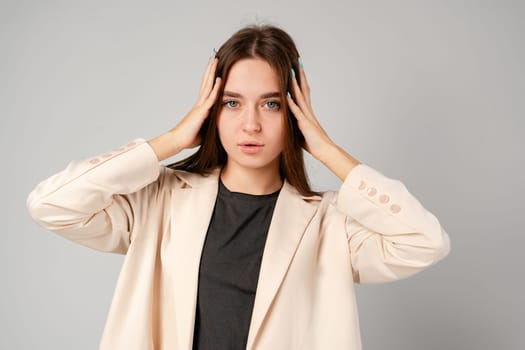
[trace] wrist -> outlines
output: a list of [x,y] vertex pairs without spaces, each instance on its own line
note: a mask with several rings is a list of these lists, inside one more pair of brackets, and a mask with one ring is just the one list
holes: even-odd
[[360,164],[361,162],[349,154],[343,149],[336,144],[332,144],[324,150],[323,156],[319,160],[328,168],[338,177],[343,181],[354,167]]
[[318,152],[316,152],[315,156],[313,153],[314,158],[326,165],[335,154],[340,152],[340,148],[336,144],[331,141],[330,142],[326,142],[323,147],[320,147]]
[[148,141],[149,144],[152,148],[157,156],[158,160],[161,161],[175,155],[175,154],[179,153],[182,149],[177,143],[177,138],[173,130],[172,130],[160,135],[155,138]]

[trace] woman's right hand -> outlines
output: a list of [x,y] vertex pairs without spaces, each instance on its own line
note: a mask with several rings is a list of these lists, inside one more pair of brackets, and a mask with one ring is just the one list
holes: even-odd
[[214,78],[218,60],[216,57],[211,57],[209,61],[201,83],[198,100],[185,117],[173,128],[166,133],[148,141],[148,142],[155,152],[160,161],[175,155],[184,149],[196,147],[201,143],[199,132],[202,125],[208,116],[211,108],[216,100],[221,82],[221,77]]

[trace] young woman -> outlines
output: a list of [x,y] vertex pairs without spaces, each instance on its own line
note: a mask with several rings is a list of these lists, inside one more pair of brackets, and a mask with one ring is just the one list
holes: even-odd
[[[150,140],[138,139],[117,150],[81,161],[73,161],[61,172],[40,183],[28,197],[27,206],[33,218],[44,227],[74,241],[97,250],[126,254],[100,345],[100,349],[287,349],[360,349],[361,345],[353,283],[383,282],[408,277],[442,259],[450,251],[449,238],[434,215],[425,209],[399,180],[392,179],[357,160],[334,143],[320,125],[312,110],[309,87],[295,44],[287,33],[273,26],[249,26],[235,33],[209,61],[201,85],[197,103],[178,125],[164,134]],[[339,192],[314,193],[309,187],[303,161],[303,148],[342,180]],[[184,149],[200,146],[190,157],[168,166],[158,164]]]

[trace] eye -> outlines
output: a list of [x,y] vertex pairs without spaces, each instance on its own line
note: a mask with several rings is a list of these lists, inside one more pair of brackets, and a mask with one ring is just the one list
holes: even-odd
[[280,103],[277,101],[269,101],[265,104],[268,109],[273,110],[279,110],[280,108]]
[[231,108],[235,108],[239,105],[237,101],[231,100],[227,100],[229,101],[224,101],[223,104],[224,105],[227,107]]

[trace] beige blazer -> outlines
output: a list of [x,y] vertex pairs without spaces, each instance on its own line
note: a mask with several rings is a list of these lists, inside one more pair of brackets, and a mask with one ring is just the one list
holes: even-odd
[[[195,317],[200,256],[218,189],[218,171],[207,177],[170,169],[161,165],[152,149],[144,139],[138,139],[123,148],[82,161],[73,161],[63,170],[37,185],[27,198],[27,207],[34,220],[45,228],[82,245],[102,251],[126,254],[100,344],[101,350],[191,349]],[[405,278],[435,263],[449,253],[450,245],[448,236],[434,215],[425,209],[400,181],[389,178],[365,164],[360,164],[350,172],[338,192],[327,192],[320,196],[303,197],[286,181],[278,198],[266,241],[246,349],[269,350],[362,349],[353,283],[377,283]]]

